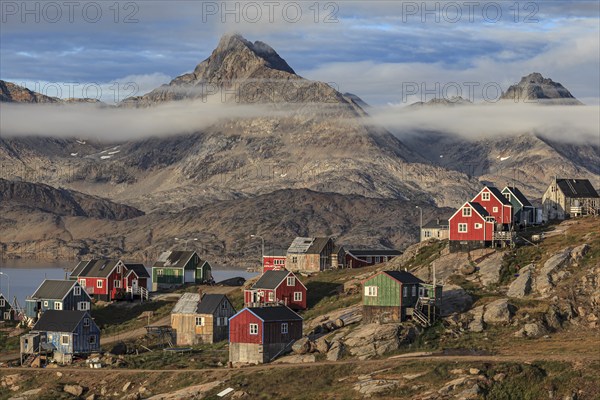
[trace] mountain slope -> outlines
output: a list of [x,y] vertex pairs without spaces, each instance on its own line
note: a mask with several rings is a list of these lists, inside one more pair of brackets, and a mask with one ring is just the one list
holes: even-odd
[[511,100],[517,102],[536,102],[542,104],[579,105],[583,104],[573,96],[563,85],[548,78],[544,78],[540,73],[535,72],[523,77],[522,77],[518,84],[510,86],[507,91],[502,94],[500,100]]

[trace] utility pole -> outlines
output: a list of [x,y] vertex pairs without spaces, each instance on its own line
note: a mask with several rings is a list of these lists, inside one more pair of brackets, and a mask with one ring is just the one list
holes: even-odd
[[[264,238],[262,236],[254,234],[250,235],[251,238],[260,238],[262,243],[261,251],[261,255],[262,259],[264,259]],[[263,261],[263,260],[261,260],[261,264]]]

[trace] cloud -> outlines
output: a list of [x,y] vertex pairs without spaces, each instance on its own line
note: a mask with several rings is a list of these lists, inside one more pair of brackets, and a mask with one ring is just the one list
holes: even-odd
[[496,104],[462,105],[453,107],[435,106],[427,106],[418,108],[394,106],[378,107],[370,110],[370,116],[366,122],[381,125],[400,137],[424,131],[432,131],[448,133],[472,139],[520,135],[528,133],[539,134],[554,140],[561,141],[598,144],[600,136],[599,106],[569,106],[525,104],[512,104],[500,103]]

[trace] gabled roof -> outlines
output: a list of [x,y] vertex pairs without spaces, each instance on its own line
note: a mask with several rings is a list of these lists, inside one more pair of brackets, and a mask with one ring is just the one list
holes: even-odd
[[71,290],[77,283],[77,281],[71,280],[55,280],[45,279],[39,287],[30,298],[35,299],[41,299],[62,300]]
[[131,271],[135,272],[138,277],[143,278],[149,278],[150,276],[147,270],[144,265],[145,264],[137,263],[125,263],[126,268]]
[[383,271],[383,273],[402,283],[408,284],[419,283],[424,283],[422,280],[413,275],[413,274],[406,271],[398,270],[393,270],[389,271]]
[[565,196],[571,198],[596,198],[600,197],[596,190],[588,179],[557,179],[556,182],[558,186]]
[[252,286],[252,289],[276,289],[281,283],[291,272],[287,270],[270,270],[264,272],[257,282]]
[[331,238],[327,237],[296,237],[292,242],[287,251],[288,253],[297,254],[320,254]]
[[6,306],[12,309],[13,308],[12,305],[11,305],[9,300],[1,293],[0,294],[0,299],[4,299],[5,301],[5,306]]
[[115,259],[93,259],[89,261],[81,261],[73,270],[70,275],[72,278],[81,277],[98,277],[103,278],[107,278],[121,260]]
[[228,301],[227,296],[223,294],[204,294],[200,302],[197,306],[196,313],[201,314],[213,314],[222,302],[223,301]]
[[70,332],[70,333],[75,331],[77,327],[84,317],[90,318],[90,322],[94,323],[92,319],[87,311],[57,310],[48,310],[42,314],[42,315],[32,329],[32,331]]
[[485,209],[485,208],[478,203],[476,202],[467,202],[457,209],[457,210],[449,219],[449,221],[453,219],[466,205],[470,206],[483,220],[490,215]]
[[509,192],[510,192],[514,198],[516,198],[523,207],[533,207],[533,206],[523,193],[516,187],[511,187],[507,186],[502,190],[502,193]]
[[183,293],[173,309],[171,313],[178,314],[196,314],[196,310],[200,299],[200,293]]
[[499,189],[493,186],[485,186],[482,190],[482,191],[486,188],[504,205],[511,205],[510,201],[505,197]]
[[[165,251],[159,256],[158,260],[154,263],[153,268],[176,268],[183,269],[187,263],[191,260],[194,255],[197,255],[195,251]],[[205,261],[198,256],[199,260],[200,258],[199,266],[203,265]]]
[[355,256],[398,256],[402,254],[402,252],[398,250],[390,249],[351,249],[347,252]]
[[437,229],[448,228],[449,226],[449,221],[446,219],[434,219],[423,225],[424,230],[425,229]]
[[289,308],[285,306],[276,306],[274,307],[251,307],[247,309],[259,318],[265,322],[284,321],[290,321],[301,320],[303,318]]

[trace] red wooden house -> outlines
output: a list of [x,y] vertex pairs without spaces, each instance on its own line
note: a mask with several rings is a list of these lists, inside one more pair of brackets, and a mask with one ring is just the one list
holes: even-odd
[[233,363],[268,363],[291,347],[294,341],[302,338],[302,318],[288,307],[282,306],[277,307],[245,308],[229,319],[229,360]]
[[470,201],[473,202],[478,203],[486,210],[489,215],[493,216],[497,224],[503,224],[504,228],[498,230],[508,230],[508,225],[512,224],[512,203],[502,194],[500,190],[495,187],[490,186],[486,186]]
[[244,298],[245,306],[250,307],[259,307],[273,305],[285,305],[295,310],[305,310],[307,307],[307,289],[301,281],[296,276],[293,272],[285,270],[271,270],[265,272],[261,277],[251,288],[244,291]]
[[284,270],[286,262],[287,252],[286,250],[270,250],[265,252],[263,256],[263,273],[270,270]]
[[[113,260],[94,259],[87,261],[81,261],[73,270],[70,275],[70,279],[77,280],[90,296],[99,300],[106,301],[118,300],[128,298],[133,295],[139,295],[147,298],[147,293],[146,289],[149,276],[142,264],[129,264],[130,268],[121,260]],[[134,288],[136,293],[133,292]]]
[[495,219],[479,203],[473,202],[467,202],[455,212],[449,220],[449,233],[450,247],[451,251],[463,249],[471,249],[483,247],[490,245],[494,239]]

